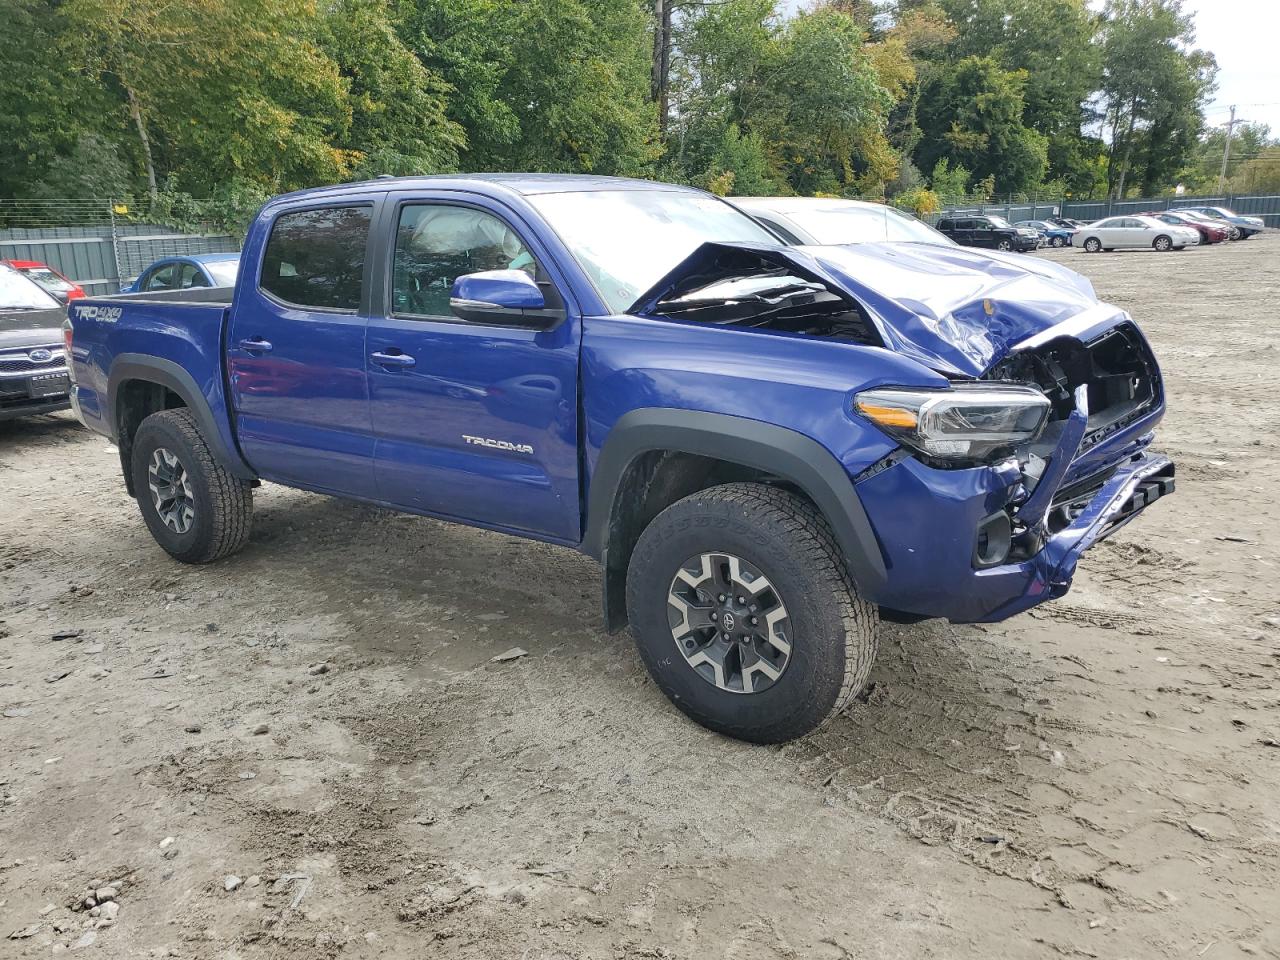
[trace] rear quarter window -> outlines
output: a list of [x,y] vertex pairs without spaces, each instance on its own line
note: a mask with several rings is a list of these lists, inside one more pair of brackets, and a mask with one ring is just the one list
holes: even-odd
[[287,212],[276,218],[264,252],[260,288],[287,304],[350,312],[358,310],[361,302],[371,211],[369,206],[346,206]]

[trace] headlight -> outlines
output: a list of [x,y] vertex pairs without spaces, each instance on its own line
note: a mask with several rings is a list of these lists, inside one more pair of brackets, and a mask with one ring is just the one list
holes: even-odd
[[904,444],[930,457],[945,460],[986,460],[997,452],[1036,437],[1044,426],[1050,410],[1049,400],[1038,389],[1021,386],[967,384],[946,390],[920,390],[893,388],[881,388],[857,393],[854,403],[855,411]]

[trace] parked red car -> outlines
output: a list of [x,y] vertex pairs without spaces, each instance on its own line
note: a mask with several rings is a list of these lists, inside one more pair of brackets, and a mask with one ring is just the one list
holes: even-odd
[[1165,210],[1149,212],[1141,215],[1153,217],[1169,224],[1194,228],[1201,234],[1201,244],[1210,244],[1226,241],[1229,237],[1229,230],[1201,218],[1188,215],[1178,211]]
[[37,261],[23,260],[8,260],[2,261],[26,275],[61,302],[65,303],[77,299],[86,297],[85,291],[78,285],[57,271],[45,264]]

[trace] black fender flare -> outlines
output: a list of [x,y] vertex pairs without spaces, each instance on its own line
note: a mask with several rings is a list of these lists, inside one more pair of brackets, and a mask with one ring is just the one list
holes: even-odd
[[614,630],[626,615],[617,609],[620,583],[610,581],[625,565],[627,557],[609,563],[609,547],[617,495],[627,471],[638,455],[657,450],[694,454],[757,469],[793,484],[815,503],[830,525],[859,595],[874,602],[888,576],[878,541],[854,487],[853,480],[833,454],[814,439],[789,428],[737,416],[671,408],[642,408],[630,411],[618,420],[606,439],[590,479],[583,550],[604,564],[606,574],[605,595],[606,623]]
[[[119,445],[117,409],[117,401],[120,388],[126,382],[140,380],[159,384],[178,395],[196,419],[201,433],[217,460],[240,479],[253,481],[256,476],[237,451],[228,448],[224,441],[213,412],[202,390],[188,371],[173,361],[144,354],[123,353],[116,357],[110,367],[107,389],[107,417],[112,440]],[[128,480],[128,466],[123,465]]]

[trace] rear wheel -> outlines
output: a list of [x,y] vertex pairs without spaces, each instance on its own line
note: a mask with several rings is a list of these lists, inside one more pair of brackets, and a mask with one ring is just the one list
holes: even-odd
[[668,507],[644,531],[629,562],[626,603],[639,652],[659,688],[690,718],[722,734],[757,743],[782,742],[809,732],[842,710],[866,683],[876,651],[876,609],[855,594],[843,560],[824,519],[809,502],[794,494],[761,484],[739,483],[708,488]]
[[1050,238],[1050,245],[1056,248],[1065,246],[1065,239],[1058,236]]
[[1100,240],[1095,237],[1089,237],[1084,243],[1084,250],[1091,253],[1098,253],[1102,248]]
[[1161,235],[1154,238],[1152,245],[1154,250],[1161,252],[1166,252],[1170,250],[1172,246],[1171,238],[1167,236]]
[[133,487],[143,518],[156,542],[175,558],[186,563],[206,563],[233,553],[247,542],[252,514],[252,487],[236,477],[214,458],[189,409],[173,409],[150,415],[141,423],[133,441],[132,470]]

